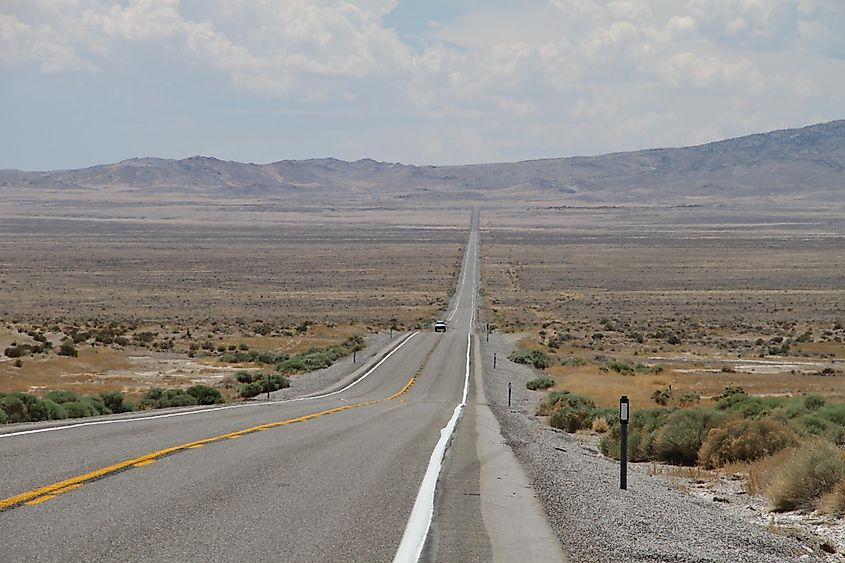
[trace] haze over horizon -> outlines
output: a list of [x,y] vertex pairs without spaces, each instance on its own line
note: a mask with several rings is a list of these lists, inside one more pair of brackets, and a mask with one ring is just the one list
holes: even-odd
[[436,165],[516,161],[689,145],[839,119],[845,103],[845,35],[845,4],[824,0],[774,0],[767,2],[673,2],[553,0],[472,2],[370,0],[356,3],[309,0],[244,4],[227,0],[35,1],[9,0],[0,9],[0,98],[6,133],[0,142],[0,168],[31,170],[73,169],[136,157],[182,158],[197,153],[245,163],[328,157]]

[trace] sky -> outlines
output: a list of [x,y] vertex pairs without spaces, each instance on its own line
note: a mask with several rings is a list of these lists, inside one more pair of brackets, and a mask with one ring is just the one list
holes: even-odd
[[746,134],[845,118],[845,0],[126,0],[0,0],[0,168],[35,170],[78,168],[135,157],[181,158],[197,154],[245,162],[328,157],[424,164],[496,162],[604,153],[645,148],[690,145]]

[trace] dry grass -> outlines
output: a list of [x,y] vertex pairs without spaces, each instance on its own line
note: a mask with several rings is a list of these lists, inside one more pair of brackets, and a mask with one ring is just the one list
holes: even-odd
[[[630,376],[600,369],[596,363],[581,366],[559,365],[548,370],[556,382],[555,387],[590,397],[600,406],[616,406],[620,395],[628,395],[635,408],[655,406],[652,393],[672,387],[673,405],[685,394],[702,397],[703,404],[729,386],[740,386],[753,395],[819,394],[831,401],[845,401],[845,370],[832,360],[845,358],[845,291],[840,282],[845,260],[841,252],[841,223],[819,211],[804,211],[800,218],[779,210],[641,209],[543,209],[485,216],[482,246],[487,319],[499,330],[526,333],[521,347],[542,349],[563,359],[593,360],[597,355],[663,366],[663,373]],[[815,374],[829,366],[839,371],[839,375],[822,377]],[[769,355],[786,342],[791,342],[787,355]]]
[[771,346],[773,337],[795,338],[810,329],[812,341],[793,343],[789,353],[795,357],[817,359],[845,354],[842,312],[845,308],[845,290],[838,281],[843,268],[841,219],[819,211],[806,211],[799,217],[781,210],[651,209],[540,210],[487,217],[482,246],[485,289],[492,322],[503,330],[523,330],[543,326],[548,335],[565,334],[572,338],[563,345],[607,352],[646,355],[717,354],[729,358],[755,358]]
[[[549,212],[533,209],[528,214],[488,217],[483,249],[486,303],[490,321],[500,330],[516,330],[528,333],[522,347],[554,351],[560,359],[593,360],[596,355],[663,366],[662,374],[625,375],[602,369],[601,364],[559,365],[550,369],[559,391],[563,389],[592,398],[600,406],[617,406],[619,395],[628,395],[635,409],[653,406],[652,393],[672,387],[672,404],[679,405],[681,396],[700,396],[705,404],[727,387],[740,386],[753,396],[820,394],[830,402],[845,401],[845,376],[840,363],[845,354],[845,293],[840,282],[845,263],[840,250],[843,237],[841,218],[810,210],[799,217],[786,210],[741,211],[747,218],[716,210],[569,210]],[[785,486],[783,470],[796,451],[786,450],[751,464],[731,464],[726,470],[747,473],[749,492],[759,494]],[[841,495],[839,488],[823,498],[829,511],[835,510]],[[824,368],[834,368],[835,376],[818,376]],[[816,493],[797,491],[797,497]]]
[[34,344],[24,332],[34,330],[49,336],[56,349],[61,338],[76,331],[100,330],[117,324],[126,336],[146,331],[155,336],[146,347],[80,344],[78,359],[51,354],[21,357],[22,367],[15,367],[12,359],[0,356],[0,391],[36,391],[61,387],[88,394],[113,389],[136,395],[149,387],[221,382],[237,366],[218,362],[219,348],[292,353],[339,343],[348,337],[390,327],[411,328],[427,323],[444,307],[458,270],[469,217],[466,210],[429,215],[407,212],[351,210],[347,213],[279,211],[278,206],[243,206],[233,203],[188,200],[171,207],[133,202],[93,202],[46,212],[73,213],[73,220],[45,219],[25,205],[18,214],[4,208],[0,225],[0,351],[13,343]]
[[700,483],[707,482],[711,482],[719,478],[717,474],[697,466],[675,466],[658,464],[651,462],[648,467],[648,474],[652,476],[659,476],[667,479],[670,487],[681,492],[690,493],[691,491],[690,481]]
[[594,433],[602,434],[606,433],[609,429],[609,424],[605,418],[601,417],[596,417],[593,422],[591,429]]
[[681,466],[663,465],[655,463],[650,463],[648,469],[648,474],[654,476],[663,476],[687,479],[698,481],[709,481],[716,478],[716,474],[699,466]]
[[746,489],[748,493],[757,496],[764,495],[772,486],[774,482],[778,477],[784,464],[794,456],[796,448],[790,448],[781,451],[771,456],[752,462],[739,462],[726,465],[721,469],[725,474],[746,476]]
[[839,517],[845,517],[845,480],[842,480],[834,486],[830,492],[824,495],[819,499],[818,506],[819,511],[823,513]]
[[678,364],[663,364],[664,372],[657,374],[622,375],[611,370],[603,371],[599,365],[592,364],[587,366],[573,367],[562,365],[553,366],[547,370],[555,380],[555,390],[563,389],[590,397],[600,406],[617,406],[620,395],[628,395],[633,408],[645,408],[657,406],[652,397],[653,392],[672,386],[673,404],[679,404],[680,397],[688,393],[701,396],[703,405],[712,402],[708,399],[717,396],[727,387],[740,386],[749,394],[762,396],[783,395],[821,394],[832,401],[845,401],[845,376],[827,377],[803,373],[792,374],[788,372],[770,374],[745,372],[725,373],[718,370],[691,370]]
[[736,461],[751,461],[769,456],[788,447],[796,447],[800,440],[796,432],[781,422],[773,420],[736,420],[727,422],[717,428],[711,429],[698,452],[699,463],[709,468],[720,467]]
[[819,440],[811,440],[796,448],[788,448],[768,457],[749,463],[732,463],[721,469],[726,474],[744,476],[746,480],[746,489],[749,494],[767,496],[774,510],[789,510],[817,506],[821,511],[839,515],[845,506],[842,502],[845,498],[845,453],[829,443]]
[[[311,325],[305,334],[263,336],[239,332],[227,333],[215,332],[208,326],[194,327],[192,339],[177,338],[174,351],[160,352],[131,345],[126,347],[83,344],[78,344],[79,356],[75,358],[49,354],[23,357],[21,368],[15,368],[12,359],[0,357],[0,392],[19,391],[40,393],[52,389],[71,389],[81,394],[90,394],[113,390],[121,391],[134,398],[152,386],[182,386],[198,383],[218,383],[237,369],[244,367],[259,367],[253,364],[234,364],[220,362],[216,355],[200,349],[194,359],[187,356],[190,345],[210,339],[215,345],[222,345],[226,348],[243,344],[253,351],[296,353],[315,347],[323,347],[340,343],[350,336],[365,334],[367,329],[360,325]],[[180,333],[175,326],[147,325],[138,326],[134,332],[156,332],[163,336]],[[0,341],[32,342],[31,338],[19,332],[0,328]]]
[[794,453],[783,465],[776,469],[776,475],[770,482],[766,492],[774,511],[786,511],[809,507],[822,495],[829,493],[837,484],[845,479],[845,453],[835,446],[826,441],[814,440],[805,443],[794,451]]
[[443,306],[457,271],[466,230],[453,228],[404,229],[387,219],[369,225],[344,223],[239,225],[136,222],[129,229],[123,221],[50,221],[16,219],[0,225],[0,250],[5,266],[0,288],[0,320],[58,319],[99,320],[151,319],[157,321],[194,323],[212,320],[227,323],[239,318],[292,325],[306,320],[323,324],[356,322],[386,326],[392,319],[405,324],[431,317]]
[[[633,409],[656,407],[653,394],[671,388],[670,406],[707,405],[727,387],[739,386],[751,395],[770,396],[819,394],[829,402],[845,402],[845,316],[845,290],[840,282],[845,263],[841,250],[845,233],[840,215],[822,210],[682,208],[621,208],[533,209],[485,216],[482,246],[486,318],[498,331],[523,333],[520,348],[542,350],[557,357],[558,363],[547,371],[555,380],[554,390],[565,390],[588,397],[602,407],[617,407],[620,395],[628,395]],[[723,471],[746,475],[749,493],[798,498],[822,490],[788,492],[785,471],[796,450],[788,449],[753,463],[730,463]],[[622,374],[607,368],[613,359],[662,367],[661,373]],[[838,490],[824,499],[833,507],[839,502]],[[702,473],[686,478],[705,479]],[[791,477],[803,474],[798,467]],[[826,368],[834,373],[820,375]]]
[[554,390],[567,390],[573,393],[589,397],[599,406],[609,407],[618,405],[620,395],[627,395],[632,404],[639,408],[655,405],[650,397],[654,390],[666,387],[671,379],[664,374],[648,375],[625,376],[612,372],[601,371],[598,366],[591,365],[582,367],[553,366],[547,370],[553,377],[556,383]]

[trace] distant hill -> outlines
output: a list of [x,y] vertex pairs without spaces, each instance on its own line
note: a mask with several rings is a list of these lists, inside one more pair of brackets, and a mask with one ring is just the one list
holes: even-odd
[[330,158],[294,161],[286,160],[265,164],[250,164],[197,156],[178,160],[140,158],[82,169],[42,172],[0,171],[0,190],[81,190],[86,192],[207,194],[217,197],[256,197],[338,202],[353,201],[405,202],[410,201],[522,201],[582,204],[709,204],[727,201],[803,202],[812,204],[845,202],[845,119],[801,128],[757,134],[692,147],[654,149],[587,157],[560,158],[507,163],[447,166],[418,166],[381,162],[368,159],[350,162]]

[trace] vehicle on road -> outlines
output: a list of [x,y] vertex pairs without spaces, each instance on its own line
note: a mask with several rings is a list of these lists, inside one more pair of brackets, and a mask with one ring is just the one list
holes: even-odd
[[434,324],[434,331],[437,332],[446,332],[447,326],[447,325],[446,321],[436,321]]

